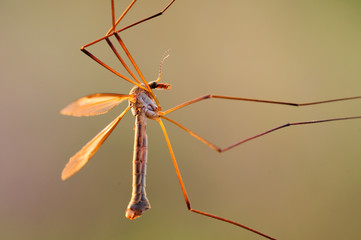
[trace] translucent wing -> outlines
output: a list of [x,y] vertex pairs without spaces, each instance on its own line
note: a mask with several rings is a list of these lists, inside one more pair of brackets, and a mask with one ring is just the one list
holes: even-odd
[[61,110],[61,114],[67,115],[78,116],[91,116],[103,114],[107,112],[120,103],[125,100],[130,98],[130,96],[122,94],[104,93],[98,93],[90,95],[78,99]]
[[62,172],[62,177],[61,175],[62,180],[65,180],[80,170],[89,160],[96,152],[101,145],[103,143],[113,130],[125,114],[130,108],[131,107],[127,107],[122,113],[107,126],[100,132],[91,140],[78,152],[72,157],[71,157],[69,161],[66,165]]

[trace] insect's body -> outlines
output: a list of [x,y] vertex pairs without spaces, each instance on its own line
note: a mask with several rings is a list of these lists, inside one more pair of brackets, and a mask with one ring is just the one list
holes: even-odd
[[[131,89],[131,90],[129,94],[131,97],[129,100],[129,105],[131,109],[133,115],[136,116],[144,115],[144,117],[153,119],[159,117],[158,113],[158,109],[157,105],[153,99],[149,92],[137,86],[136,86]],[[157,88],[158,83],[157,85],[157,83],[155,82],[149,83],[151,88]]]
[[[158,108],[148,91],[136,86],[132,88],[129,94],[131,97],[129,100],[129,105],[131,108],[132,113],[135,117],[135,128],[134,126],[135,134],[134,142],[133,165],[133,179],[132,196],[126,211],[126,218],[133,219],[142,215],[147,210],[151,208],[145,192],[145,181],[147,157],[147,137],[146,130],[147,118],[159,118],[158,112]],[[157,87],[157,82],[150,85]]]
[[150,205],[146,195],[145,188],[146,162],[147,164],[147,143],[146,124],[147,118],[143,109],[136,112],[135,119],[135,135],[134,142],[133,165],[133,177],[132,196],[127,208],[126,213],[126,218],[133,219],[140,216],[147,210],[150,208]]
[[[269,239],[276,239],[272,237],[254,229],[234,221],[192,208],[169,138],[162,120],[163,119],[182,129],[198,140],[202,142],[212,149],[218,152],[224,152],[242,144],[278,130],[288,127],[338,121],[342,120],[361,119],[361,116],[338,117],[318,120],[295,122],[283,124],[237,142],[224,148],[221,148],[208,141],[179,123],[165,116],[172,112],[195,103],[211,98],[216,99],[246,101],[299,107],[351,100],[361,99],[361,96],[348,97],[311,102],[301,103],[224,96],[209,94],[183,103],[167,110],[161,111],[160,105],[152,89],[170,89],[169,84],[159,83],[161,76],[161,67],[164,61],[168,56],[167,51],[161,60],[158,79],[153,82],[147,83],[139,68],[118,33],[123,31],[136,25],[161,15],[172,5],[175,0],[171,0],[165,8],[160,12],[138,21],[119,30],[116,30],[116,26],[122,19],[134,4],[137,0],[133,0],[119,18],[115,22],[114,4],[114,0],[112,0],[112,27],[105,36],[83,46],[81,50],[99,64],[126,81],[134,85],[129,94],[105,93],[92,94],[78,99],[67,106],[61,111],[62,114],[80,117],[81,116],[93,116],[106,113],[125,100],[129,100],[129,106],[117,117],[102,130],[71,158],[64,168],[61,177],[64,180],[70,177],[83,168],[107,138],[123,117],[130,109],[135,117],[135,132],[133,166],[133,185],[132,196],[126,212],[126,217],[130,219],[134,219],[142,215],[147,210],[151,208],[145,192],[145,180],[147,156],[147,145],[146,124],[148,118],[157,121],[162,129],[187,207],[189,211],[232,224]],[[105,40],[125,69],[132,77],[132,79],[124,76],[106,64],[87,50],[86,48],[103,40]],[[140,81],[127,65],[110,39],[114,37],[139,76]]]

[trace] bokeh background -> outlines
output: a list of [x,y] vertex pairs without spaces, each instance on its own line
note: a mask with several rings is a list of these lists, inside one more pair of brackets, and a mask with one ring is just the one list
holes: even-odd
[[[125,103],[105,115],[89,118],[77,118],[59,115],[59,110],[78,97],[97,92],[127,93],[132,86],[101,67],[79,50],[81,46],[104,35],[111,25],[110,1],[20,1],[0,0],[0,111],[0,239],[121,239],[134,238],[161,239],[262,239],[254,234],[231,225],[188,212],[159,126],[154,121],[148,121],[149,159],[146,189],[153,208],[138,220],[130,221],[123,216],[131,194],[131,166],[133,139],[133,117],[128,114],[85,168],[67,181],[61,182],[60,174],[68,159],[122,111]],[[361,95],[361,2],[352,0],[340,1],[241,1],[177,0],[163,16],[123,32],[121,36],[149,81],[156,79],[160,59],[164,51],[171,48],[171,54],[163,68],[163,81],[172,84],[172,90],[156,92],[164,109],[208,93],[275,100],[302,102]],[[280,239],[360,239],[361,205],[361,119],[283,129],[220,155],[171,124],[166,124],[193,207],[237,221]],[[300,108],[223,100],[208,100],[168,115],[221,147],[287,122],[361,115],[361,100]],[[169,1],[143,1],[139,0],[121,26],[151,15],[162,9]],[[111,65],[121,69],[107,46],[101,43],[88,49]],[[120,14],[130,1],[116,1],[116,13]]]

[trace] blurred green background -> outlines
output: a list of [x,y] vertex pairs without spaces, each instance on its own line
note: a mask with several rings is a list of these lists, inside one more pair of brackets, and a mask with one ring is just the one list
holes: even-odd
[[[149,120],[148,132],[149,142],[147,192],[153,208],[142,217],[132,222],[123,216],[131,194],[131,168],[134,120],[129,113],[85,168],[64,183],[60,179],[60,174],[68,159],[122,111],[125,103],[105,115],[89,118],[77,118],[59,115],[59,111],[76,98],[96,92],[127,93],[132,86],[98,65],[79,50],[81,46],[104,35],[111,25],[110,1],[19,1],[1,0],[0,5],[0,104],[1,108],[0,141],[0,239],[121,239],[134,238],[161,239],[262,239],[254,234],[231,225],[188,212],[159,125]],[[172,84],[172,91],[156,91],[164,110],[207,93],[274,100],[302,102],[361,95],[361,1],[209,1],[177,1],[163,16],[123,32],[121,36],[149,81],[156,79],[160,59],[164,51],[171,47],[171,55],[165,62],[162,81]],[[221,154],[215,152],[171,124],[166,124],[193,207],[237,221],[280,239],[360,239],[361,205],[361,119],[285,129]],[[300,108],[220,100],[208,100],[168,115],[205,138],[222,147],[287,122],[361,115],[361,100]],[[125,20],[123,26],[155,13],[164,7],[169,1],[143,1],[139,0]],[[109,49],[103,43],[88,49],[116,68],[121,69]],[[130,1],[116,1],[117,16]]]

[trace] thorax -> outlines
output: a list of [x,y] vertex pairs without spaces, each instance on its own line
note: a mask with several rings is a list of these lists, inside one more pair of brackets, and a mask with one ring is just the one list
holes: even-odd
[[129,105],[131,108],[132,114],[135,116],[144,116],[148,118],[154,119],[159,117],[158,112],[159,111],[157,105],[149,93],[149,92],[137,86],[132,88],[129,94],[133,97],[129,100]]

